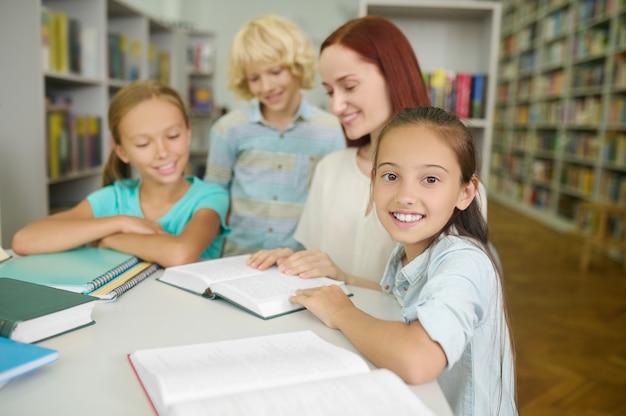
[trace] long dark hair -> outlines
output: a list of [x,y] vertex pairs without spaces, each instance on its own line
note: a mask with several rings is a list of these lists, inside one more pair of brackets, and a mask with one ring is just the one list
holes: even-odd
[[[416,107],[403,109],[382,129],[376,146],[372,174],[372,181],[376,176],[376,172],[380,146],[387,134],[394,129],[408,125],[425,125],[446,142],[455,155],[460,167],[462,184],[468,184],[476,175],[477,164],[476,159],[476,145],[471,131],[457,116],[437,107]],[[487,222],[480,209],[478,198],[476,196],[465,210],[455,208],[445,227],[431,240],[431,245],[441,234],[452,234],[465,237],[479,247],[489,258],[499,279],[498,289],[501,293],[503,315],[503,324],[508,329],[511,351],[514,357],[515,352],[503,282],[503,274],[499,263],[489,242],[489,235]],[[500,362],[501,378],[503,375],[505,340],[503,336],[502,339],[493,341],[500,342],[501,351]],[[512,376],[514,379],[514,367]]]

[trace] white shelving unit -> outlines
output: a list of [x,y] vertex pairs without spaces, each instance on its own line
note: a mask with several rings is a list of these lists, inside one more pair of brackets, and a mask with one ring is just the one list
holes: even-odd
[[[0,80],[0,165],[0,201],[2,241],[8,247],[14,233],[28,223],[44,216],[54,210],[75,204],[101,185],[101,169],[110,151],[109,136],[106,125],[108,102],[115,93],[130,81],[126,79],[113,79],[109,77],[109,33],[123,34],[127,42],[127,58],[137,65],[136,78],[147,79],[154,76],[149,44],[153,50],[169,55],[169,65],[161,78],[178,90],[186,100],[191,76],[186,66],[188,41],[199,41],[186,31],[174,28],[136,9],[120,0],[41,0],[37,1],[17,1],[1,6],[0,19],[0,52],[4,58]],[[49,178],[45,97],[51,94],[62,95],[71,99],[71,113],[97,115],[100,119],[100,161],[94,166]],[[81,29],[91,31],[91,49],[83,44],[83,69],[90,68],[89,74],[53,71],[44,68],[41,28],[42,13],[44,9],[61,12],[80,23]]]
[[216,65],[216,48],[217,41],[215,33],[208,31],[191,30],[186,32],[186,42],[185,49],[187,53],[185,62],[187,62],[185,79],[187,84],[185,90],[188,95],[192,128],[192,145],[188,173],[203,177],[205,171],[209,145],[209,133],[211,125],[221,115],[220,110],[216,104],[214,98],[215,85],[214,80]]
[[486,109],[484,119],[468,119],[467,123],[471,126],[480,150],[480,178],[489,189],[490,155],[491,149],[500,30],[501,14],[501,6],[498,2],[480,1],[444,1],[392,0],[361,0],[359,12],[361,16],[370,14],[384,17],[395,23],[409,39],[416,53],[422,70],[428,72],[438,68],[475,73],[487,74]]
[[496,111],[496,129],[498,140],[494,142],[491,169],[491,194],[495,199],[536,219],[558,231],[566,231],[573,228],[580,204],[586,201],[600,201],[624,205],[626,199],[626,116],[621,109],[626,103],[626,7],[623,1],[565,0],[541,1],[508,0],[503,2],[503,27]]

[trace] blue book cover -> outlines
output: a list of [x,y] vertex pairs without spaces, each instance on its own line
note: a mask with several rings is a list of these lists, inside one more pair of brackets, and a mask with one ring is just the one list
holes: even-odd
[[56,253],[36,254],[25,256],[16,256],[0,265],[0,276],[33,283],[41,284],[79,293],[88,293],[105,284],[138,263],[139,259],[132,255],[108,249],[88,247],[90,248],[80,248]]
[[28,344],[15,341],[8,338],[0,337],[0,386],[14,378],[22,375],[46,365],[58,359],[58,351],[33,344]]

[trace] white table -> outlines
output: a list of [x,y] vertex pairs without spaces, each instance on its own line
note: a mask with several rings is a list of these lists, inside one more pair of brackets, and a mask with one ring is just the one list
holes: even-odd
[[[59,350],[59,361],[13,380],[0,389],[0,416],[25,415],[154,415],[153,410],[127,360],[127,354],[140,349],[189,344],[310,329],[326,340],[349,350],[357,351],[340,331],[329,329],[308,311],[301,311],[264,321],[222,300],[210,300],[156,281],[157,273],[126,293],[114,303],[96,303],[93,315],[96,324],[43,341],[39,345]],[[360,308],[383,319],[399,319],[399,307],[395,299],[372,290],[350,287],[354,294],[352,300]],[[437,415],[452,415],[451,411],[437,382],[410,387]]]

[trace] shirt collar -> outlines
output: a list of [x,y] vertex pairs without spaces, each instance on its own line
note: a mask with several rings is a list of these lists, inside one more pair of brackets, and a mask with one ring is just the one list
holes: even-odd
[[[291,124],[299,120],[309,120],[312,115],[312,105],[302,96],[300,104],[297,112],[293,119]],[[250,121],[254,123],[263,123],[263,115],[262,115],[260,103],[258,99],[254,99],[250,108]]]

